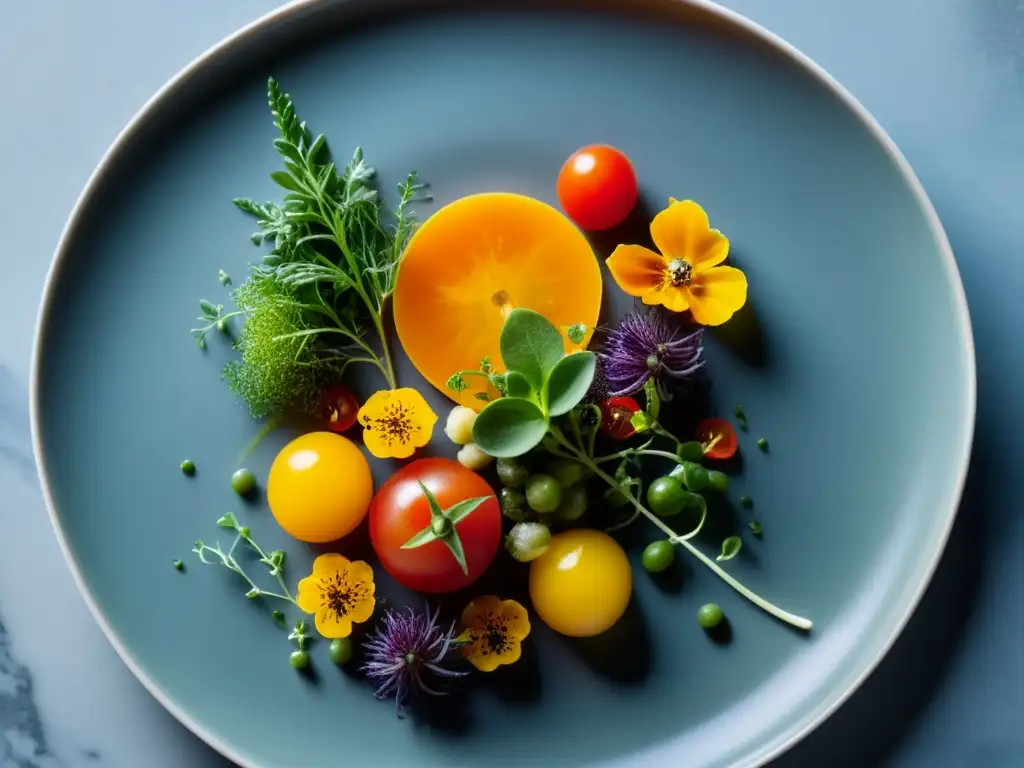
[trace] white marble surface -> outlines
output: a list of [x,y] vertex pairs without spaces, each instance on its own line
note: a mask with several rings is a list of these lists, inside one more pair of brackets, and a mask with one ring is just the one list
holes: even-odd
[[[1024,536],[1012,479],[1022,445],[1018,395],[1024,385],[1024,361],[1017,345],[1005,347],[1005,328],[1020,328],[1024,235],[1024,2],[1012,0],[725,0],[727,5],[771,27],[821,63],[872,109],[915,165],[947,226],[964,275],[978,339],[980,385],[979,450],[988,451],[975,475],[976,501],[939,573],[941,596],[932,593],[891,660],[817,738],[782,762],[788,765],[1023,766],[1024,661],[1017,638],[1024,622],[1018,588],[1024,584]],[[0,210],[0,478],[0,768],[223,768],[226,764],[164,713],[116,658],[80,599],[51,531],[36,480],[28,433],[27,392],[32,326],[49,259],[67,214],[101,154],[132,115],[159,86],[208,45],[276,5],[275,0],[1,0],[0,5],[0,65],[5,87],[0,134],[4,157]]]

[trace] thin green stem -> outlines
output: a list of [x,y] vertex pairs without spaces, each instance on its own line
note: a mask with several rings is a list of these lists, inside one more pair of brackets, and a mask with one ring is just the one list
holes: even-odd
[[[560,444],[573,453],[599,477],[611,486],[626,494],[638,514],[642,514],[664,533],[669,540],[684,547],[726,583],[743,596],[769,614],[801,630],[810,630],[813,624],[810,620],[784,610],[764,599],[746,587],[722,568],[712,559],[703,553],[687,539],[699,532],[700,526],[685,536],[679,536],[668,526],[639,502],[627,489],[623,489],[617,481],[598,467],[596,462],[585,455],[582,451],[574,449],[571,444],[557,428],[552,428],[551,433]],[[677,459],[674,455],[661,451],[645,451],[645,454],[662,455]]]
[[685,461],[675,454],[667,451],[642,449],[635,452],[635,455],[642,456],[655,456],[670,459],[681,465]]

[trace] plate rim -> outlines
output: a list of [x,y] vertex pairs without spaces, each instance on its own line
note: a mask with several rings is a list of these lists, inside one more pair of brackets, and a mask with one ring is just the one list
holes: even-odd
[[[950,509],[946,510],[934,554],[926,564],[904,610],[861,672],[829,703],[804,722],[743,759],[742,768],[760,768],[788,751],[827,721],[863,684],[892,648],[916,610],[943,556],[960,507],[973,449],[977,404],[976,350],[970,314],[961,275],[949,239],[933,205],[911,165],[879,122],[846,88],[806,54],[764,26],[712,0],[658,0],[665,5],[688,8],[707,15],[750,36],[786,58],[828,90],[860,121],[891,161],[919,207],[932,234],[949,285],[966,355],[963,388],[966,407],[960,427],[965,438],[960,452]],[[97,624],[124,664],[149,692],[174,718],[213,749],[244,768],[266,768],[256,759],[221,741],[168,695],[153,681],[118,636],[93,597],[62,529],[51,490],[41,431],[40,394],[43,343],[51,317],[54,288],[65,265],[70,244],[80,224],[81,217],[119,159],[151,117],[173,100],[176,92],[218,59],[249,39],[319,6],[356,6],[359,0],[290,0],[216,42],[185,65],[142,105],[112,142],[89,177],[66,220],[47,271],[34,330],[29,388],[29,407],[33,452],[44,502],[59,546],[77,587]]]

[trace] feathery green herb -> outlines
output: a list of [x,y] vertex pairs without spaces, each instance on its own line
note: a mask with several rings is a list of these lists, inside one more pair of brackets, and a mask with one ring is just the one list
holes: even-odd
[[361,149],[356,149],[349,164],[340,170],[331,160],[324,135],[314,136],[297,114],[292,100],[271,77],[268,82],[268,101],[279,135],[273,142],[285,168],[270,175],[285,192],[281,204],[240,198],[233,201],[238,208],[256,218],[258,230],[250,237],[256,245],[270,244],[273,248],[232,295],[239,312],[223,315],[223,309],[205,301],[200,304],[207,327],[192,330],[201,347],[210,328],[234,314],[244,315],[244,323],[235,344],[242,357],[226,367],[225,378],[232,390],[247,403],[254,418],[287,411],[313,413],[320,391],[353,363],[369,363],[380,370],[389,389],[398,386],[383,320],[384,305],[392,292],[403,252],[415,226],[411,204],[425,198],[414,171],[398,187],[398,203],[392,212],[382,203],[372,182],[376,171],[365,162]]

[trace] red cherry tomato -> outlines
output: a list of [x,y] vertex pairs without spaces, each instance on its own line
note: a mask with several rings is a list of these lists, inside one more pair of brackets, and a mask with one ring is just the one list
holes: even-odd
[[[472,583],[489,567],[497,552],[501,539],[501,514],[497,500],[489,484],[478,475],[455,461],[443,458],[426,458],[411,462],[393,475],[380,487],[371,504],[369,512],[369,529],[372,545],[381,564],[399,583],[410,589],[427,593],[440,593],[458,590]],[[431,524],[430,506],[419,484],[427,486],[443,510],[469,498],[487,496],[487,500],[456,524],[455,528],[464,551],[468,574],[464,573],[448,546],[443,541],[435,540],[417,548],[403,549],[404,544]]]
[[601,403],[600,407],[602,414],[601,430],[615,440],[625,440],[634,435],[636,431],[631,422],[632,415],[642,410],[639,405],[632,397],[612,397]]
[[339,433],[345,432],[355,424],[359,408],[359,404],[356,398],[346,387],[336,386],[327,389],[322,393],[318,408],[318,412],[326,427],[331,431]]
[[578,150],[565,162],[558,176],[557,193],[563,209],[576,224],[586,230],[602,230],[611,228],[623,222],[635,206],[638,198],[638,185],[635,172],[629,159],[619,150],[607,145],[591,145]]
[[736,432],[729,422],[720,418],[709,418],[704,420],[698,425],[696,434],[698,439],[704,447],[705,454],[708,458],[722,460],[730,458],[736,453],[738,445]]

